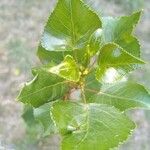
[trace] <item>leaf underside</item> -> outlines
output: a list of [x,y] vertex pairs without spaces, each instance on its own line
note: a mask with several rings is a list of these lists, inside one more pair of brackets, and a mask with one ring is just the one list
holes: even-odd
[[52,105],[52,103],[47,103],[43,105],[37,108],[36,108],[33,110],[34,112],[35,119],[41,123],[43,127],[43,136],[46,136],[52,134],[57,133],[57,129],[54,123],[50,114],[50,109]]

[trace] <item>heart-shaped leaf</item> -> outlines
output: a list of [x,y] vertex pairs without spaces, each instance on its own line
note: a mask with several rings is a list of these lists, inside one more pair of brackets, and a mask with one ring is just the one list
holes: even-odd
[[[55,57],[51,57],[52,56],[47,57],[45,53],[55,55],[59,53],[68,54],[72,53],[72,54],[75,58],[77,53],[76,52],[70,52],[72,51],[76,51],[78,48],[83,47],[88,40],[92,33],[97,29],[101,27],[101,22],[99,18],[96,13],[95,13],[87,6],[80,0],[59,0],[54,10],[51,14],[48,20],[44,29],[44,31],[40,44],[38,51],[38,54],[41,59],[41,60],[45,60],[45,55],[46,57],[46,61],[49,57],[49,61],[51,61],[55,60],[57,56]],[[81,58],[76,59],[81,60]],[[81,57],[79,54],[78,57]]]
[[22,102],[26,104],[30,104],[35,107],[38,107],[44,104],[45,103],[56,100],[64,96],[64,95],[68,90],[68,82],[64,79],[56,75],[49,72],[43,67],[44,68],[40,68],[33,71],[34,77],[35,78],[31,81],[25,84],[19,95],[17,99]]
[[72,150],[70,149],[79,150],[104,150],[116,147],[117,145],[127,139],[127,138],[135,127],[134,123],[127,117],[122,113],[121,113],[116,109],[112,107],[106,105],[94,104],[84,104],[68,102],[56,102],[53,106],[52,110],[51,110],[56,124],[60,131],[63,137],[61,146],[62,150]]
[[109,43],[103,46],[99,55],[98,62],[99,67],[98,68],[96,74],[97,79],[104,82],[111,83],[115,82],[127,73],[135,69],[138,64],[144,64],[144,61],[143,61],[127,52],[127,51],[123,49],[118,45],[114,43]]
[[114,106],[122,111],[124,111],[128,109],[139,108],[150,108],[150,95],[148,91],[141,85],[136,83],[125,82],[121,82],[116,84],[104,86],[99,92],[96,89],[95,91],[92,89],[86,89],[87,92],[93,92],[93,95],[95,92],[95,96],[91,97],[89,101],[93,103],[94,102],[102,104],[106,104],[109,105]]

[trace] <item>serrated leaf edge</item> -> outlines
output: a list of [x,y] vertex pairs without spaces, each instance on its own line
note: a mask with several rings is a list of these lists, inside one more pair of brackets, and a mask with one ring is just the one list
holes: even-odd
[[[103,45],[103,46],[100,51],[105,47],[105,46],[110,44],[113,45],[114,45],[119,48],[124,52],[132,57],[137,60],[141,62],[141,64],[146,64],[144,63],[146,62],[141,59],[131,54],[125,50],[119,45],[114,42],[108,42],[107,44]],[[101,53],[102,52],[100,52],[100,53]],[[133,62],[133,64],[134,64],[134,63]]]
[[[106,104],[100,104],[94,103],[90,103],[91,106],[91,104],[102,106],[100,105],[115,109],[117,112],[118,110],[118,114],[120,111],[120,114],[124,114],[124,115],[127,119],[133,123],[133,127],[130,131],[130,133],[128,133],[126,137],[115,146],[109,148],[109,150],[111,150],[115,148],[117,148],[129,139],[129,136],[130,138],[135,128],[137,127],[135,123],[123,112],[122,112],[118,109],[113,106],[110,106]],[[88,105],[89,105],[90,104],[82,104],[84,103],[75,102],[71,102],[76,104],[82,106],[86,108],[86,112],[87,110]],[[50,111],[53,119],[57,128],[59,129],[57,126],[56,121],[55,123],[55,119],[52,113],[52,111]],[[62,148],[62,143],[61,141],[60,147]],[[52,104],[51,110],[54,109]],[[63,135],[61,137],[63,140]],[[53,104],[55,104],[54,102]],[[87,105],[87,107],[86,106]]]
[[[44,44],[42,39],[43,39],[45,29],[47,24],[51,17],[54,13],[55,9],[57,6],[59,2],[59,0],[57,0],[57,1],[54,8],[53,9],[48,16],[46,20],[47,20],[45,23],[42,34],[42,38],[40,39],[38,43],[39,43],[38,46],[39,48],[40,44],[45,50],[49,51],[47,47],[43,46]],[[87,4],[82,1],[84,0],[77,0],[81,2],[79,3],[82,3],[83,7],[84,6],[96,16],[99,20],[101,26],[102,28],[102,23],[101,19],[94,9],[91,9]],[[57,51],[53,50],[53,52],[63,52],[67,51],[70,52],[70,50],[58,50],[60,51],[55,50]],[[38,47],[37,49],[37,56],[38,54]]]

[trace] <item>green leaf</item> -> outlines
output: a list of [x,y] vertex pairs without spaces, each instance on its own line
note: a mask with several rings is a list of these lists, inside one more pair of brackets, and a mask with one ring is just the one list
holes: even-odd
[[98,29],[93,33],[89,39],[89,41],[87,45],[88,49],[87,51],[86,51],[89,57],[92,57],[93,56],[100,50],[102,38],[102,29],[98,28],[100,29]]
[[23,110],[22,117],[25,122],[26,122],[27,126],[31,127],[32,126],[36,126],[34,125],[39,123],[35,120],[35,118],[33,112],[33,107],[28,105],[25,105]]
[[57,129],[51,117],[50,113],[50,109],[52,105],[52,103],[47,103],[43,105],[38,108],[34,109],[34,116],[36,120],[37,120],[42,124],[44,131],[43,135],[46,136],[51,135],[49,134],[53,134],[57,132]]
[[85,96],[87,100],[96,95],[95,94],[95,93],[92,92],[94,91],[98,91],[97,93],[98,93],[101,87],[103,85],[95,78],[95,74],[94,70],[86,76],[85,81],[85,89],[91,89],[92,91],[87,91],[85,90]]
[[64,57],[69,54],[72,55],[73,55],[72,51],[48,51],[40,45],[39,45],[37,54],[39,58],[43,64],[46,64],[50,62],[58,64],[59,63],[62,61],[63,61]]
[[63,137],[62,140],[62,145],[61,143],[62,150],[72,150],[70,149],[79,150],[105,150],[116,147],[117,146],[125,140],[126,140],[129,135],[135,127],[135,124],[127,117],[122,113],[121,113],[116,109],[112,107],[106,106],[108,105],[92,104],[84,104],[68,102],[56,102],[58,103],[54,103],[52,110],[52,114],[57,125]]
[[34,107],[38,107],[44,104],[45,103],[56,100],[64,96],[64,95],[68,90],[68,88],[67,81],[60,77],[47,71],[47,68],[43,68],[45,67],[41,68],[38,68],[40,69],[33,70],[34,78],[33,80],[25,84],[19,95],[17,99],[22,102],[26,104],[30,104]]
[[[57,50],[59,53],[70,54],[71,51],[75,51],[79,48],[83,47],[93,32],[97,29],[101,27],[101,22],[99,18],[96,13],[95,13],[90,9],[80,0],[58,0],[58,2],[55,9],[54,10],[51,14],[48,20],[44,29],[44,31],[40,44],[38,51],[38,53],[39,57],[43,60],[46,56],[46,60],[48,58],[45,54],[46,52],[47,54],[46,50],[49,51],[54,55]],[[55,55],[55,57],[49,56],[50,60],[57,59]],[[76,57],[76,51],[71,54],[75,57]],[[41,48],[41,46],[45,49],[44,52]]]
[[137,65],[140,64],[144,64],[144,61],[143,61],[127,52],[127,51],[123,49],[118,45],[114,43],[109,43],[103,46],[99,55],[98,62],[99,67],[98,68],[96,74],[97,79],[104,82],[108,83],[112,83],[116,81],[121,78],[127,73],[135,69],[136,69]]
[[105,17],[102,20],[102,30],[103,28],[102,37],[103,37],[102,39],[104,44],[111,42],[113,42],[117,44],[127,51],[128,52],[137,57],[140,57],[140,47],[139,43],[136,38],[132,35],[132,32],[135,26],[138,22],[140,18],[142,12],[140,11],[138,12],[131,14],[133,15],[120,17],[119,18]]
[[75,81],[75,82],[79,81],[80,77],[80,74],[78,66],[72,56],[68,55],[67,55],[62,63],[60,63],[60,64],[49,69],[48,71],[55,74],[68,80]]
[[121,83],[119,83],[111,85],[105,87],[105,86],[98,92],[91,89],[86,89],[88,93],[88,91],[95,93],[95,96],[91,97],[92,98],[88,101],[93,103],[93,102],[102,104],[106,104],[109,105],[114,106],[118,109],[122,111],[125,111],[126,109],[141,108],[150,108],[150,95],[146,89],[141,85],[136,83],[124,82]]
[[128,35],[122,39],[121,38],[119,42],[115,42],[119,45],[125,50],[132,55],[136,57],[140,58],[140,47],[141,49],[139,42],[136,37],[135,37],[132,35]]
[[26,131],[28,134],[28,135],[32,136],[32,140],[33,138],[37,139],[37,135],[38,136],[42,134],[42,128],[38,121],[35,119],[33,112],[33,107],[32,107],[29,105],[25,105],[23,110],[22,117],[23,119],[26,124]]

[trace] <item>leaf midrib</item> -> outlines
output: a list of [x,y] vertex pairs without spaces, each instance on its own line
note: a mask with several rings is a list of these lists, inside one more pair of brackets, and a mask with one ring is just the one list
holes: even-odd
[[146,103],[139,101],[137,101],[137,100],[125,97],[125,98],[115,95],[110,94],[103,92],[90,89],[84,89],[86,90],[94,93],[98,95],[105,95],[109,97],[114,98],[120,99],[126,101],[127,100],[128,101],[132,101],[146,105],[144,104]]
[[26,95],[19,98],[20,99],[27,98],[25,97],[31,96],[46,89],[51,87],[59,85],[59,84],[68,83],[68,81],[64,81],[62,82],[61,82],[51,85],[44,87],[32,93]]
[[[87,120],[86,118],[87,122],[86,120],[87,124],[87,127],[86,132],[84,136],[77,145],[76,149],[77,148],[78,148],[83,141],[84,143],[84,141],[87,137],[89,133],[88,130],[89,132],[90,126],[90,115],[89,114],[90,110],[88,106],[86,109],[87,116]],[[116,118],[110,113],[103,110],[104,109],[99,110],[99,109],[97,110],[103,113],[112,117],[113,118],[117,121],[119,121],[120,123],[119,119],[116,120]],[[95,120],[104,126],[108,129],[109,129],[109,131],[113,133],[110,127],[107,125],[102,121],[95,119]],[[105,138],[106,137],[101,134],[101,136]]]

